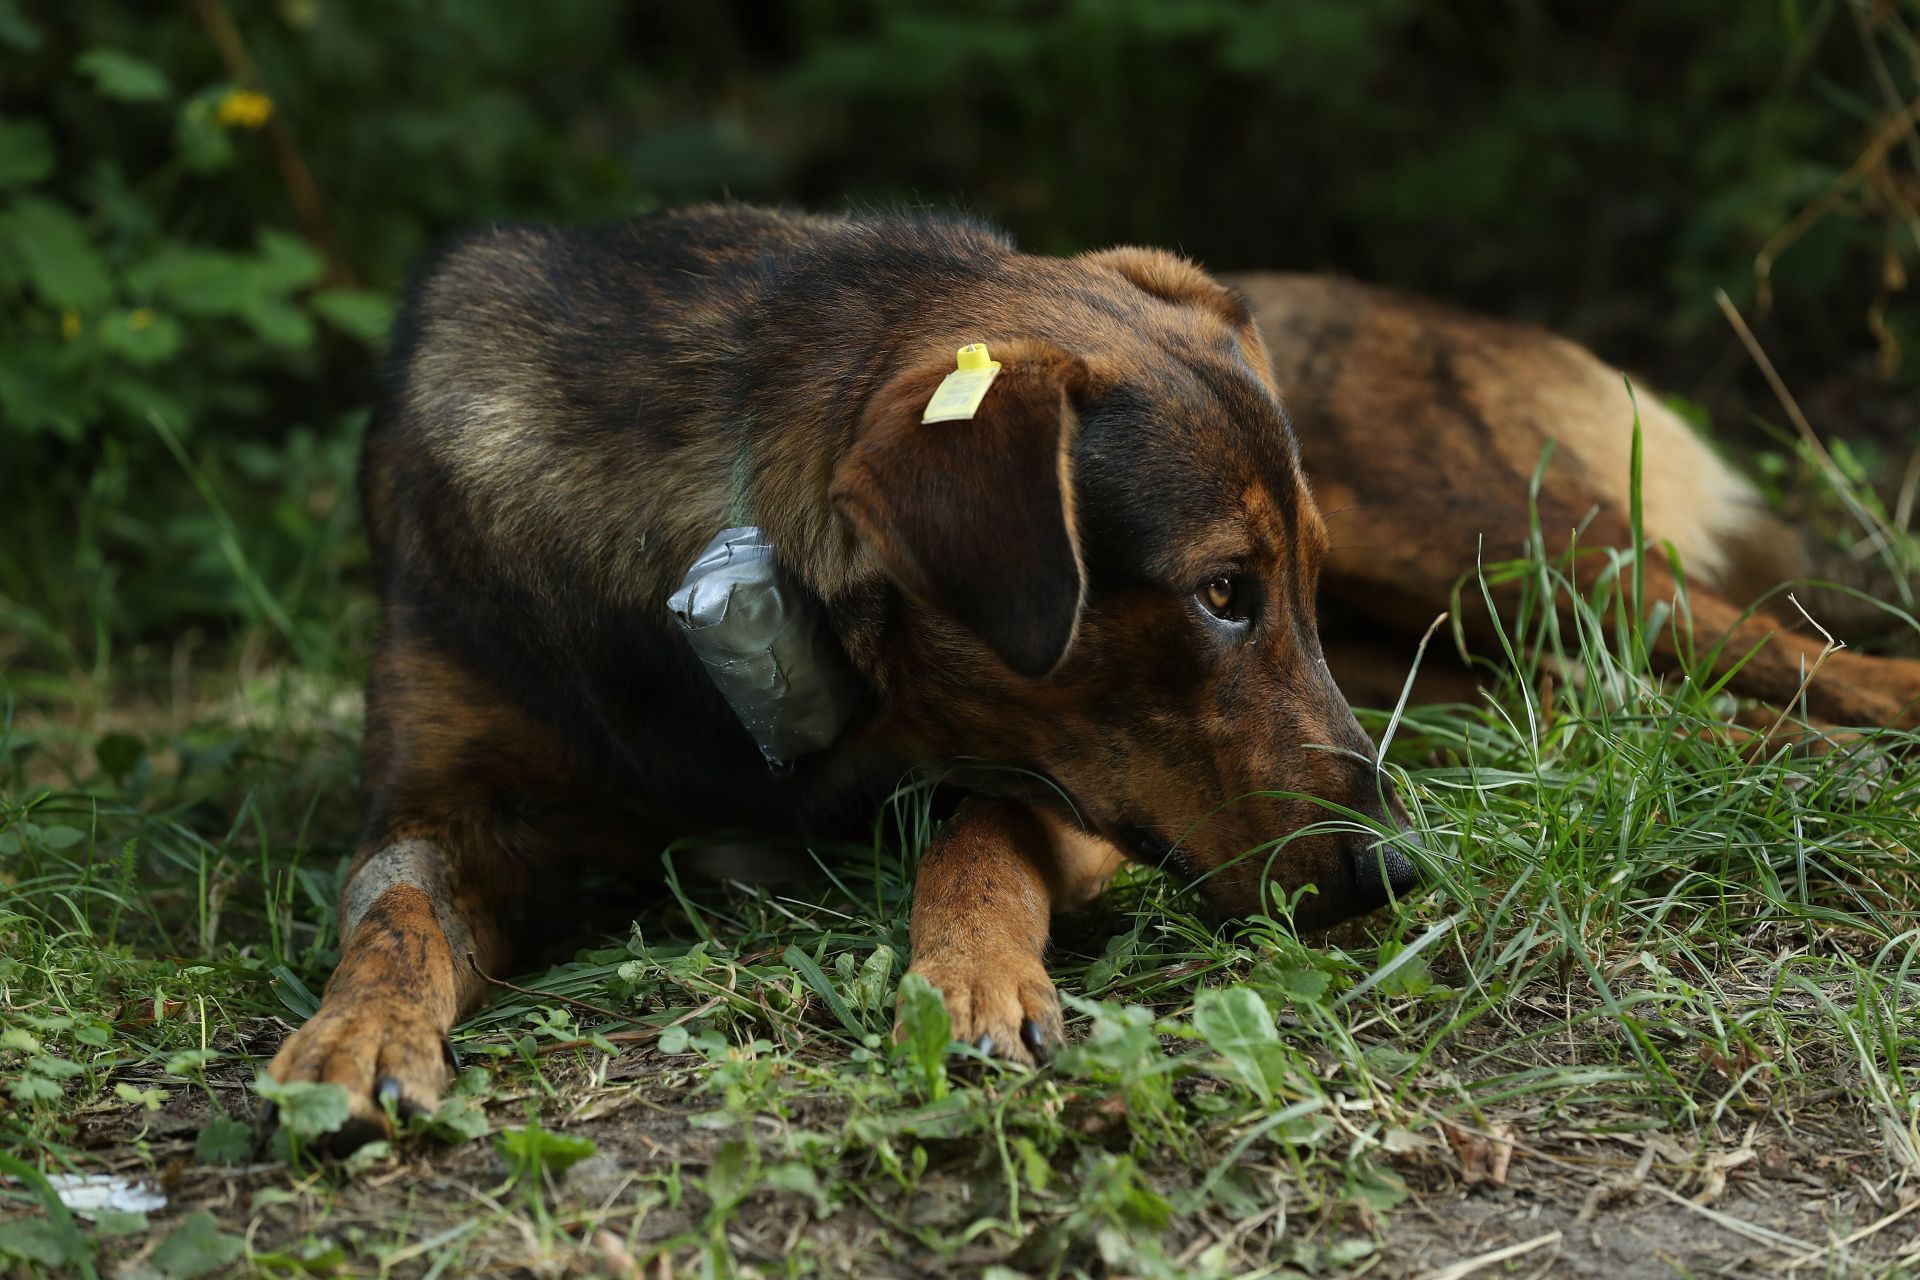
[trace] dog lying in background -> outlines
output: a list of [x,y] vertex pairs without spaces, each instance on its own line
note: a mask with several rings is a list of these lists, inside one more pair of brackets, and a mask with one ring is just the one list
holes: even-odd
[[[1623,376],[1583,348],[1536,328],[1487,319],[1344,279],[1252,273],[1227,279],[1257,312],[1315,495],[1333,534],[1320,594],[1330,621],[1329,654],[1344,691],[1369,705],[1392,705],[1407,675],[1407,642],[1449,606],[1450,585],[1480,562],[1514,558],[1529,541],[1528,484],[1550,442],[1554,451],[1538,497],[1538,525],[1556,556],[1577,526],[1581,548],[1630,549],[1630,450],[1636,409],[1643,438],[1643,533],[1648,552],[1645,601],[1672,603],[1679,591],[1669,547],[1683,569],[1692,628],[1662,628],[1653,657],[1667,672],[1679,669],[1678,644],[1699,652],[1722,645],[1709,676],[1747,658],[1732,683],[1734,692],[1781,707],[1793,702],[1823,646],[1785,623],[1781,595],[1747,618],[1746,608],[1785,582],[1855,577],[1855,571],[1768,511],[1755,489],[1645,387],[1630,397]],[[1920,693],[1920,663],[1836,651],[1804,692],[1807,714],[1830,725],[1913,727]],[[1462,622],[1474,647],[1494,652],[1496,639],[1474,591]],[[1472,696],[1464,681],[1448,679],[1444,660],[1431,667],[1442,692]]]
[[[363,1138],[381,1127],[383,1106],[431,1107],[446,1081],[445,1036],[503,967],[528,889],[590,861],[633,866],[689,825],[809,833],[868,830],[875,802],[912,769],[943,770],[966,794],[921,859],[911,907],[912,967],[943,993],[957,1037],[1021,1062],[1042,1058],[1063,1030],[1043,956],[1052,912],[1086,898],[1125,857],[1167,869],[1231,915],[1291,902],[1296,925],[1315,928],[1372,909],[1416,883],[1400,806],[1322,653],[1316,601],[1327,599],[1403,677],[1418,639],[1484,544],[1515,555],[1527,540],[1526,483],[1548,438],[1561,446],[1539,501],[1550,536],[1585,522],[1583,545],[1626,545],[1628,402],[1618,375],[1564,341],[1335,281],[1258,275],[1228,288],[1180,257],[1127,247],[1061,259],[1024,255],[983,225],[923,215],[831,219],[729,205],[586,229],[492,228],[469,235],[427,267],[402,309],[388,389],[366,443],[362,485],[384,617],[368,690],[364,832],[341,902],[342,955],[318,1013],[278,1051],[274,1076],[346,1085]],[[773,769],[666,604],[692,563],[730,525],[756,528],[849,672],[843,728],[829,744]],[[1645,396],[1647,534],[1680,549],[1702,638],[1727,634],[1723,663],[1763,644],[1735,679],[1740,692],[1783,703],[1795,694],[1811,645],[1737,603],[1801,569],[1797,541],[1677,419]],[[1844,723],[1913,723],[1920,664],[1837,654],[1808,694],[1814,714]],[[961,348],[977,357],[969,412],[938,418]],[[1646,569],[1647,600],[1673,598],[1673,570],[1658,552]]]

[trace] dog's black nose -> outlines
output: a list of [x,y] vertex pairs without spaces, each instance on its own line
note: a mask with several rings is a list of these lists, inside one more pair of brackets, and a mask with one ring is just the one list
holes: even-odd
[[1349,850],[1347,856],[1351,886],[1356,903],[1365,911],[1383,905],[1392,897],[1405,896],[1417,886],[1420,876],[1415,865],[1396,844],[1383,841],[1370,841]]

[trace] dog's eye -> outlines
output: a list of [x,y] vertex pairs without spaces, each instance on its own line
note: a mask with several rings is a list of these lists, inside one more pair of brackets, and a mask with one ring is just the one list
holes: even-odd
[[1210,612],[1223,619],[1237,618],[1235,580],[1231,575],[1220,574],[1213,577],[1200,593],[1202,601]]

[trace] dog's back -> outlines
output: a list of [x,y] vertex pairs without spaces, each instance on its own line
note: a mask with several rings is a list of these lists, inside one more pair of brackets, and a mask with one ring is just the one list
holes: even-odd
[[[702,453],[719,462],[726,440],[700,441],[692,433],[716,426],[715,379],[697,376],[702,367],[724,367],[734,356],[739,311],[768,258],[831,224],[831,219],[727,205],[581,228],[505,224],[478,229],[445,247],[416,277],[399,316],[384,399],[369,437],[363,478],[370,535],[383,562],[407,522],[443,495],[453,499],[481,538],[521,548],[525,558],[510,567],[524,588],[558,591],[564,584],[542,578],[586,568],[614,580],[642,576],[657,588],[660,557],[612,544],[620,530],[672,525],[674,509],[700,505],[697,494],[639,482],[667,453],[704,483],[714,481]],[[449,520],[409,547],[411,555],[451,556],[471,549]],[[585,567],[571,535],[601,513],[607,544],[589,549]],[[499,570],[497,561],[458,564],[463,576]],[[621,509],[654,497],[663,509]],[[552,555],[563,528],[569,541],[564,555]]]
[[[563,779],[640,803],[676,805],[733,822],[778,823],[821,790],[805,778],[772,778],[693,653],[673,630],[664,600],[699,548],[728,519],[745,432],[734,375],[767,265],[843,221],[743,206],[713,206],[588,227],[491,226],[450,243],[417,276],[400,315],[385,393],[366,442],[361,486],[385,613],[370,686],[366,773],[371,813],[381,812],[392,777],[415,772],[434,743],[510,734],[522,740],[500,750],[502,793],[550,792]],[[418,726],[451,719],[460,702],[496,707],[500,724],[424,737]],[[549,761],[550,781],[527,775],[527,755]],[[486,685],[452,698],[454,685]]]

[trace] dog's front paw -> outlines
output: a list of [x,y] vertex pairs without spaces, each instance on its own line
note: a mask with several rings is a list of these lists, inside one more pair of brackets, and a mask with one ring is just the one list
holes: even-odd
[[390,1101],[400,1117],[434,1111],[449,1077],[450,1055],[442,1028],[433,1017],[402,997],[386,995],[325,1002],[314,1017],[284,1042],[268,1068],[275,1080],[339,1084],[347,1090],[351,1108],[349,1121],[327,1144],[341,1154],[391,1133],[386,1104]]
[[1032,956],[956,950],[915,957],[908,972],[920,974],[940,992],[951,1020],[952,1039],[976,1045],[982,1052],[1028,1065],[1042,1064],[1065,1038],[1058,994],[1041,963]]

